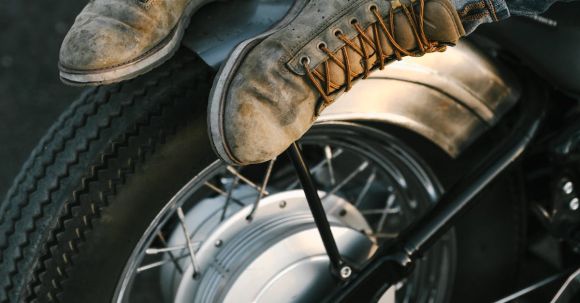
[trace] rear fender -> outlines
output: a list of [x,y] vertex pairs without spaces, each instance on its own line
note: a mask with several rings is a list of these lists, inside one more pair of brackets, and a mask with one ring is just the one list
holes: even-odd
[[383,70],[372,73],[367,80],[361,81],[324,111],[318,121],[332,120],[375,121],[395,125],[415,132],[435,143],[452,157],[456,157],[472,142],[497,122],[517,101],[520,95],[519,83],[512,76],[467,42],[463,42],[443,53],[436,53],[417,58],[409,58],[390,64]]

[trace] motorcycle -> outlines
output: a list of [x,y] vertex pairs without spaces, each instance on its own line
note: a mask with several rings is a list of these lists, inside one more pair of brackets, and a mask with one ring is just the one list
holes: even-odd
[[180,50],[164,65],[134,80],[88,89],[56,122],[34,150],[0,207],[0,302],[268,302],[578,302],[580,251],[580,131],[578,97],[580,30],[577,24],[578,4],[559,5],[542,17],[512,19],[506,23],[487,26],[445,53],[402,60],[372,74],[324,111],[313,128],[285,154],[267,163],[242,167],[229,166],[218,160],[210,146],[206,128],[206,101],[216,69],[238,43],[269,30],[292,7],[292,0],[249,0],[209,4],[193,17]]

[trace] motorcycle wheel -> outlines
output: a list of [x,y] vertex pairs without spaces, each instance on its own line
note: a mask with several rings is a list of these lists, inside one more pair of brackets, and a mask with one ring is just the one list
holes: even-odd
[[[63,114],[34,151],[0,207],[0,302],[193,302],[240,301],[241,296],[250,295],[263,301],[314,302],[337,284],[328,273],[328,263],[288,160],[281,156],[275,163],[239,168],[228,167],[216,160],[206,133],[205,105],[213,74],[194,54],[182,51],[165,65],[133,81],[89,90]],[[442,190],[435,176],[417,154],[399,140],[377,129],[357,124],[337,122],[315,126],[301,142],[321,192],[340,248],[355,262],[362,263],[382,241],[394,237],[434,204]],[[452,230],[421,261],[411,277],[396,286],[396,290],[385,295],[385,302],[448,302],[451,294],[456,264],[456,238]],[[268,273],[254,274],[259,266],[270,269]]]

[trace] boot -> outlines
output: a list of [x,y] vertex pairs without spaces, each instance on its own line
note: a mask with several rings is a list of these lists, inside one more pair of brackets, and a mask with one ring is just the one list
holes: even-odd
[[96,85],[116,82],[132,78],[147,72],[167,60],[178,48],[185,29],[189,22],[190,17],[199,7],[213,0],[91,0],[77,17],[73,25],[65,37],[61,47],[59,65],[61,79],[67,84],[80,85]]
[[409,1],[361,0],[309,0],[301,8],[292,10],[294,15],[289,17],[292,21],[275,29],[268,34],[240,44],[225,63],[216,78],[210,97],[209,128],[213,146],[219,156],[228,163],[242,165],[264,162],[275,158],[310,128],[322,110],[331,104],[342,93],[348,90],[360,80],[365,79],[373,69],[385,67],[388,63],[406,56],[420,56],[433,52],[444,51],[447,46],[454,45],[465,33],[457,12],[449,0],[417,0]]

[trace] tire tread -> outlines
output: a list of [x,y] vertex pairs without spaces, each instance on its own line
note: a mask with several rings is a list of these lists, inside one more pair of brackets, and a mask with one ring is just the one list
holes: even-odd
[[[174,131],[165,129],[152,130],[153,121],[162,117],[167,108],[174,106],[176,101],[185,99],[183,90],[157,104],[141,104],[147,96],[159,90],[159,86],[172,86],[176,77],[186,77],[183,70],[202,63],[198,59],[191,55],[180,56],[139,82],[132,81],[111,86],[90,89],[60,117],[32,153],[0,207],[0,278],[0,302],[41,301],[59,301],[59,294],[63,288],[62,284],[82,242],[86,240],[95,220],[99,219],[101,210],[108,205],[109,197],[117,193],[117,186],[123,183],[134,171],[136,163],[145,161],[147,156]],[[118,137],[110,138],[115,129],[122,127],[128,111],[141,114],[133,125],[127,125]],[[190,77],[207,82],[209,74],[205,68],[185,73]],[[133,142],[145,129],[156,134],[142,142]],[[103,183],[101,179],[106,179],[106,187],[96,194],[92,192],[95,182]],[[119,156],[137,143],[132,156]],[[67,189],[69,182],[74,188],[71,195]],[[111,178],[103,178],[104,171]],[[113,174],[106,172],[115,167]],[[87,161],[92,162],[89,167]]]

